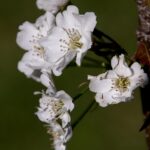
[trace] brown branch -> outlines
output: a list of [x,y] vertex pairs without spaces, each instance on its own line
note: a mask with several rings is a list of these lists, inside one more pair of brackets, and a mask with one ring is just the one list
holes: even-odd
[[110,68],[110,59],[115,55],[126,54],[127,56],[127,53],[123,47],[122,49],[122,46],[116,41],[108,35],[105,33],[96,28],[95,28],[93,32],[92,41],[93,39],[93,44],[90,50],[90,51],[94,52],[97,56],[103,57],[107,62],[109,64],[107,69]]
[[[137,37],[138,43],[137,41],[138,47],[138,49],[135,55],[135,59],[142,63],[143,63],[145,70],[148,74],[150,78],[150,0],[137,0],[137,4],[139,21],[139,26],[137,32]],[[147,142],[148,148],[148,150],[150,150],[150,113],[150,103],[149,96],[150,86],[150,82],[145,88],[141,90],[142,101],[143,113],[145,117],[145,121],[141,129],[145,129],[145,137]]]

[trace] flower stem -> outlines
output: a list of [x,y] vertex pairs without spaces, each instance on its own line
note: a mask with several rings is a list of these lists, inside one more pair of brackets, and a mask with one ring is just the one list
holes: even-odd
[[74,102],[80,98],[82,96],[88,91],[88,88],[86,88],[83,92],[79,93],[75,96],[73,98],[73,102]]
[[95,102],[95,100],[92,100],[92,101],[84,111],[81,115],[72,125],[72,129],[76,129],[75,128],[84,117],[89,111],[91,109]]
[[[99,30],[96,28],[95,29],[93,32],[93,37],[97,37],[92,39],[94,39],[94,41],[93,48],[95,49],[96,47],[96,50],[104,48],[107,49],[105,48],[109,49],[109,53],[111,52],[119,54],[124,53],[122,54],[127,54],[127,53],[124,48],[123,49],[119,43],[118,43],[112,38],[103,32]],[[104,38],[108,41],[111,41],[109,42],[101,42],[99,41],[103,38]],[[110,51],[111,48],[113,51]],[[97,39],[99,40],[96,40]]]

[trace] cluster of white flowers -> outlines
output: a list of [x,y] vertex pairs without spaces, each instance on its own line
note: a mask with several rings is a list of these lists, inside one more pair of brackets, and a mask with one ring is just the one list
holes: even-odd
[[97,76],[90,76],[89,74],[88,78],[90,81],[89,87],[91,91],[96,93],[95,99],[99,104],[100,106],[105,107],[110,104],[116,104],[120,102],[124,102],[129,100],[133,98],[133,90],[139,86],[143,87],[148,81],[148,77],[146,73],[145,74],[139,63],[135,62],[129,68],[128,66],[124,59],[124,55],[123,54],[119,56],[119,58],[116,56],[113,57],[111,61],[112,70],[109,70],[106,72]]
[[[19,71],[23,72],[27,77],[32,78],[37,81],[43,84],[47,89],[46,91],[41,93],[42,95],[39,101],[39,105],[38,110],[36,114],[40,120],[48,125],[48,133],[50,133],[53,138],[53,145],[55,150],[65,150],[66,148],[65,143],[71,138],[72,134],[71,122],[71,118],[69,113],[74,109],[74,105],[71,97],[63,90],[59,91],[56,90],[55,85],[52,78],[52,75],[59,76],[61,75],[64,68],[74,59],[77,65],[80,66],[83,58],[92,45],[92,40],[91,36],[94,29],[96,25],[96,15],[92,12],[88,12],[82,15],[78,13],[79,11],[77,7],[73,5],[69,5],[68,0],[37,0],[37,7],[44,10],[45,14],[39,17],[35,22],[36,23],[25,22],[19,27],[19,31],[17,35],[17,43],[20,47],[26,51],[21,60],[19,61],[18,66]],[[129,67],[128,66],[124,59],[124,55],[123,54],[118,57],[114,56],[111,61],[112,70],[109,70],[106,72],[97,76],[87,76],[90,81],[89,87],[91,91],[96,93],[95,99],[99,104],[100,106],[105,107],[110,104],[116,104],[120,102],[125,102],[133,97],[133,90],[139,86],[144,86],[148,79],[147,75],[144,72],[141,68],[140,64],[136,62]]]
[[19,62],[18,69],[26,75],[35,79],[42,82],[41,79],[41,75],[45,74],[51,75],[52,73],[57,76],[61,75],[64,68],[76,57],[76,62],[80,67],[82,59],[86,53],[89,48],[90,50],[92,43],[91,38],[91,34],[95,27],[96,23],[96,17],[94,13],[90,12],[83,14],[85,15],[80,15],[77,7],[72,5],[67,7],[67,10],[60,12],[54,16],[51,12],[47,12],[42,16],[39,17],[34,24],[27,22],[23,23],[23,25],[19,26],[20,31],[17,35],[17,43],[19,46],[27,51],[24,55],[21,61]]
[[19,26],[19,30],[16,41],[19,46],[26,51],[22,58],[18,64],[18,69],[28,77],[33,79],[43,84],[47,88],[46,92],[41,92],[42,96],[39,101],[39,105],[38,110],[36,113],[40,121],[47,123],[49,128],[48,132],[52,135],[54,148],[56,150],[65,150],[66,148],[65,144],[70,138],[72,134],[72,130],[70,124],[71,119],[69,112],[73,111],[74,105],[72,99],[66,92],[62,91],[57,91],[54,83],[52,79],[52,75],[60,76],[64,68],[75,58],[76,60],[76,64],[80,67],[82,59],[87,52],[91,48],[92,42],[91,36],[96,24],[96,15],[92,12],[88,12],[82,15],[78,13],[79,11],[77,7],[73,5],[68,5],[65,10],[63,10],[68,3],[68,0],[37,0],[36,4],[39,9],[43,9],[45,12],[45,14],[39,17],[34,23],[26,22]]
[[53,145],[55,149],[56,150],[65,150],[65,143],[69,140],[72,135],[72,130],[70,124],[71,119],[69,113],[70,112],[73,110],[74,106],[72,99],[67,93],[63,91],[59,91],[55,92],[54,89],[49,89],[45,92],[47,93],[42,93],[42,98],[40,98],[39,102],[40,104],[36,113],[40,121],[47,123],[49,128],[48,131],[48,133],[50,133],[53,139]]

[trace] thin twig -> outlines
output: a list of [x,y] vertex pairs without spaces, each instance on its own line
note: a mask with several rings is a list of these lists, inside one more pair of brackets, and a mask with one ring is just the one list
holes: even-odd
[[88,90],[88,88],[85,89],[85,90],[80,93],[77,94],[77,95],[73,97],[73,102],[77,101],[80,97],[84,95]]
[[[110,41],[112,43],[106,43],[108,44],[104,43],[102,44],[105,44],[105,48],[110,48],[111,45],[111,49],[115,49],[114,50],[118,52],[116,53],[122,54],[120,53],[127,54],[127,51],[126,53],[125,49],[122,48],[121,45],[112,38],[103,32],[99,30],[96,28],[95,29],[93,32],[93,35],[97,37],[99,39],[103,37]],[[101,46],[102,43],[99,43],[101,44],[97,44]]]
[[95,100],[92,100],[92,101],[89,105],[81,115],[72,125],[72,128],[75,129],[75,128],[78,124],[84,117],[89,111],[91,109],[95,102]]

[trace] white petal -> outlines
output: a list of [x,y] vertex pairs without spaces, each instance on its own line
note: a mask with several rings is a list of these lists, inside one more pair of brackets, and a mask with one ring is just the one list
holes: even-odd
[[46,11],[51,11],[49,12],[55,13],[68,2],[68,0],[37,0],[36,3],[38,8],[41,9],[42,9]]
[[43,37],[47,36],[47,34],[54,25],[54,19],[55,19],[53,15],[51,13],[47,12],[46,13],[38,18],[37,19],[35,23],[36,24],[33,24],[29,22],[25,22],[20,26],[19,27],[20,32],[18,32],[16,41],[18,45],[22,48],[26,50],[34,50],[36,46],[37,47],[40,47],[39,42]]
[[123,92],[117,91],[115,89],[110,92],[108,93],[105,93],[104,97],[105,99],[109,99],[109,104],[117,104],[121,102],[125,102],[133,98],[132,94],[132,90],[127,90]]
[[34,25],[35,24],[28,23],[30,22],[24,22],[26,23],[22,23],[24,24],[19,26],[20,32],[18,32],[16,41],[18,45],[22,48],[26,50],[32,50],[34,46],[34,44],[37,44],[35,40],[35,43],[30,41],[33,41],[33,38],[35,35],[36,37],[39,32]]
[[30,63],[30,62],[22,60],[18,63],[18,70],[26,75],[27,77],[32,78],[38,82],[40,82],[41,71],[37,69],[36,69],[28,64]]
[[[127,77],[132,75],[132,71],[131,70],[128,66],[124,59],[124,55],[122,55],[124,54],[120,55],[118,61],[118,65],[113,69],[116,73],[116,74],[120,76]],[[115,64],[114,62],[113,66]]]
[[130,89],[126,90],[125,92],[121,93],[120,97],[120,101],[123,102],[125,102],[134,98],[133,95],[133,91]]
[[30,77],[33,72],[33,69],[27,65],[25,65],[27,64],[22,61],[21,60],[18,64],[18,70],[23,73],[28,77]]
[[[41,79],[40,78],[42,73],[41,69],[45,69],[43,68],[47,69],[49,64],[46,62],[38,55],[33,51],[28,51],[30,52],[26,52],[21,60],[18,64],[18,70],[25,74],[28,77],[32,78],[38,82],[41,82]],[[48,70],[47,70],[48,72],[50,71]],[[45,84],[44,82],[43,84]]]
[[88,80],[91,80],[97,78],[99,80],[105,79],[107,74],[107,72],[106,72],[104,73],[103,73],[97,76],[88,75]]
[[79,14],[79,11],[77,7],[72,5],[71,5],[69,6],[68,6],[66,11],[63,11],[63,13],[58,13],[56,17],[56,25],[62,28],[68,29],[69,28],[79,28],[80,24],[77,20],[77,19],[74,18],[73,14]]
[[67,10],[66,10],[68,13],[79,14],[79,8],[78,10],[77,6],[73,5],[69,5],[67,8]]
[[80,66],[83,58],[86,54],[89,49],[91,48],[92,42],[91,37],[91,33],[89,32],[85,33],[87,34],[82,35],[82,38],[81,36],[80,42],[83,44],[82,47],[77,49],[76,52],[77,50],[76,63],[79,67]]
[[65,134],[65,144],[68,140],[69,141],[72,136],[72,129],[71,125],[69,125],[64,128]]
[[63,42],[60,42],[61,39],[66,40],[67,43],[68,41],[68,37],[66,33],[63,29],[56,27],[52,29],[52,31],[48,37],[49,38],[44,39],[40,42],[42,46],[43,46],[46,51],[45,50],[45,54],[49,63],[57,62],[60,59],[67,53],[67,49],[63,50],[61,49],[64,49],[60,46],[63,45]]
[[60,116],[60,118],[62,121],[62,126],[63,128],[67,126],[68,123],[70,123],[71,119],[69,114],[67,112],[65,113],[64,114]]
[[44,61],[44,59],[40,57],[37,53],[33,51],[28,51],[30,52],[26,52],[23,57],[21,61],[22,61],[32,68],[34,69],[38,69],[45,68],[49,65]]
[[66,150],[66,146],[63,144],[58,144],[54,145],[55,150]]
[[62,100],[63,100],[64,104],[65,104],[65,108],[68,110],[72,111],[74,107],[74,105],[72,101],[72,99],[65,91],[61,90],[62,91],[58,91],[56,94],[56,98],[58,98]]
[[103,93],[97,93],[95,97],[96,101],[98,102],[101,107],[105,107],[111,104],[117,104],[121,102],[125,102],[133,98],[132,93],[132,91],[128,90],[122,93],[119,93],[121,92],[115,90],[111,90],[111,91]]
[[106,78],[111,79],[117,79],[118,77],[115,71],[113,70],[109,70],[107,73]]
[[120,97],[118,99],[118,92],[117,92],[113,90],[112,91],[108,93],[109,92],[105,93],[104,93],[103,97],[105,101],[107,101],[108,104],[119,104],[117,103],[121,102],[122,98],[121,100]]
[[101,107],[105,107],[109,104],[108,103],[107,101],[103,99],[103,94],[101,93],[97,93],[95,97],[96,102],[98,102]]
[[87,79],[90,80],[94,79],[95,77],[96,76],[88,75]]
[[113,92],[111,91],[109,92],[101,93],[97,93],[95,97],[97,102],[98,102],[101,107],[105,107],[109,105],[110,104],[116,104],[120,102],[121,101],[116,98],[114,98],[116,94],[114,90]]
[[56,76],[60,76],[61,75],[64,68],[66,67],[64,58],[61,58],[58,62],[57,60],[57,64],[56,62],[53,66],[52,64],[51,70],[52,69],[54,75]]
[[74,17],[80,22],[82,30],[84,30],[86,32],[93,32],[94,29],[96,25],[97,21],[96,22],[96,17],[95,13],[91,12],[88,12],[83,15],[78,15],[74,14]]
[[83,58],[86,53],[78,52],[76,58],[76,63],[79,67],[81,64],[81,62]]
[[137,72],[141,73],[141,70],[143,73],[143,69],[141,69],[141,65],[137,62],[134,62],[131,66],[131,67],[133,70],[133,72]]
[[60,124],[55,120],[52,120],[50,123],[50,125],[52,132],[59,133],[59,136],[55,137],[54,138],[54,142],[53,140],[54,147],[56,145],[60,145],[65,143],[65,134],[66,134],[64,130]]
[[[54,85],[52,80],[51,79],[51,78],[48,74],[44,73],[40,76],[41,82],[44,86],[45,86],[50,89],[51,86],[51,89],[55,89],[54,88]],[[53,91],[55,90],[52,90]]]
[[133,70],[133,74],[130,78],[131,85],[130,85],[132,89],[134,89],[139,86],[144,87],[148,82],[148,77],[146,73],[144,73],[144,71],[141,67],[139,63],[136,62],[132,64],[131,69]]
[[52,96],[56,94],[56,88],[54,82],[52,78],[52,74],[49,73],[49,74],[46,72],[42,72],[41,77],[40,75],[40,79],[41,83],[47,87],[46,94],[51,95],[52,95]]
[[112,57],[111,62],[112,69],[113,69],[118,65],[119,61],[117,56],[116,55]]
[[48,110],[44,110],[46,111],[39,111],[36,113],[35,113],[38,117],[40,121],[47,123],[49,123],[53,118],[54,120],[55,114],[51,114],[51,116]]
[[54,62],[54,66],[53,64],[51,68],[53,72],[56,76],[60,76],[61,75],[64,68],[69,64],[72,59],[73,61],[74,56],[75,58],[76,52],[74,51],[70,51],[64,55],[65,56],[60,59],[55,63]]
[[51,98],[46,95],[42,93],[42,99],[41,97],[39,101],[40,105],[40,109],[42,110],[46,110],[44,109],[48,108],[48,106],[51,100]]
[[50,32],[50,30],[54,27],[55,23],[55,18],[53,14],[49,12],[46,12],[46,13],[38,18],[35,23],[36,28],[38,29],[40,33],[43,37],[47,36],[48,32]]
[[98,93],[101,92],[101,93],[106,92],[110,90],[112,86],[112,80],[108,79],[104,79],[100,80],[95,77],[96,78],[94,78],[90,81],[89,88],[92,92]]

